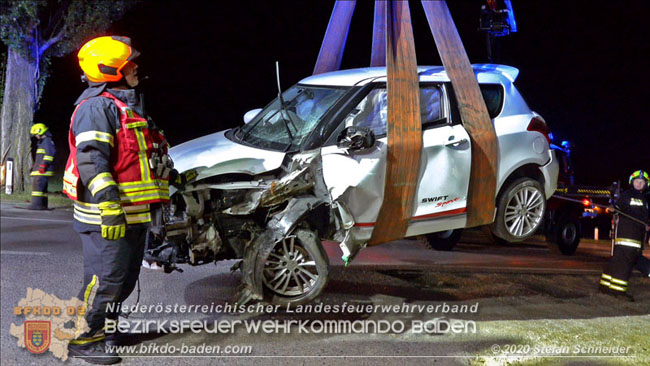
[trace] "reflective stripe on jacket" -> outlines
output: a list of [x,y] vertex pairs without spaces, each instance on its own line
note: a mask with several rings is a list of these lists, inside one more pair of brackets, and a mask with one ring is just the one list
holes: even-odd
[[[101,219],[99,207],[99,204],[86,203],[79,201],[74,201],[74,211],[73,215],[74,219],[86,224],[95,225],[101,225]],[[144,205],[128,206],[124,206],[125,213],[127,224],[131,225],[141,223],[146,223],[151,221],[150,207],[148,203]]]

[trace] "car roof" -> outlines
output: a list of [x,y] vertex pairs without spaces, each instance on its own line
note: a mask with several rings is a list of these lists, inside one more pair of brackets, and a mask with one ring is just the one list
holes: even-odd
[[[364,85],[371,82],[386,82],[386,67],[367,67],[365,68],[360,68],[336,71],[310,76],[300,81],[300,84],[310,85],[331,86],[345,86]],[[472,67],[479,83],[498,83],[500,84],[513,83],[516,79],[519,73],[518,69],[511,66],[495,64],[473,64]],[[450,82],[449,78],[443,66],[418,66],[418,71],[420,82]]]

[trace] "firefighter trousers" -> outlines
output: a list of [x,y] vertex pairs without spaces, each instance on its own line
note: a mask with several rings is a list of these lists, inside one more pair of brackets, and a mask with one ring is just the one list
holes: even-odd
[[47,191],[48,185],[48,176],[32,176],[32,182],[31,203],[29,208],[37,210],[40,209],[47,209],[48,205]]
[[626,292],[628,288],[628,281],[632,271],[641,253],[641,248],[632,247],[623,245],[615,245],[613,255],[605,266],[601,279],[600,284],[609,287],[610,289],[622,292]]
[[134,288],[139,275],[144,252],[146,234],[148,229],[148,225],[133,225],[127,227],[125,237],[117,240],[105,240],[99,232],[86,232],[80,233],[83,248],[84,270],[84,284],[79,294],[79,298],[86,304],[86,310],[85,318],[90,329],[87,333],[82,334],[75,343],[82,343],[86,340],[92,341],[102,339],[106,319],[117,319],[119,313],[118,306],[129,297]]

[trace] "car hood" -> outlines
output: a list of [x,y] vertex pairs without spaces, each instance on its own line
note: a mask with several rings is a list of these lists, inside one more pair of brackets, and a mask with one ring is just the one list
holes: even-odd
[[181,173],[191,169],[197,169],[198,175],[197,180],[211,176],[230,173],[243,173],[253,175],[276,169],[281,166],[285,153],[260,149],[240,144],[232,141],[225,137],[225,131],[221,131],[186,142],[170,149],[169,154],[173,160],[175,169]]

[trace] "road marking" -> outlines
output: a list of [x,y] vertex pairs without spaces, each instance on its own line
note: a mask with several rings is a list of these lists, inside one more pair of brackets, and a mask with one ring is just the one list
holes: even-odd
[[30,218],[16,217],[0,216],[0,219],[14,219],[19,220],[38,221],[58,222],[62,222],[71,223],[74,221],[70,220],[64,220],[50,219]]
[[35,255],[46,256],[51,254],[52,253],[46,252],[38,252],[20,251],[0,251],[0,255]]

